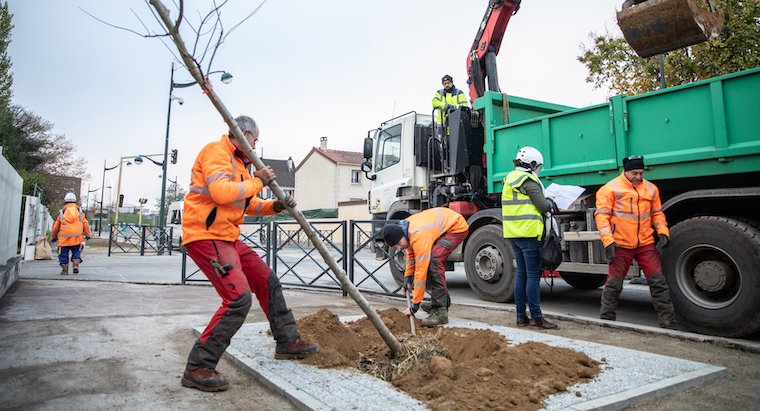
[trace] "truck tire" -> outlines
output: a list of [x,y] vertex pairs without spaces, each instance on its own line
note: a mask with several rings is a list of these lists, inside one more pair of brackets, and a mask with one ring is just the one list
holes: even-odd
[[580,273],[560,272],[562,279],[574,288],[584,290],[593,290],[598,288],[606,282],[607,275],[601,274],[588,274]]
[[472,290],[483,300],[497,302],[509,302],[514,300],[514,288],[515,270],[513,253],[511,248],[503,237],[503,232],[500,226],[489,224],[481,227],[471,234],[466,244],[464,255],[464,262],[467,280]]
[[389,263],[391,274],[394,280],[399,287],[403,287],[403,278],[405,270],[406,260],[406,255],[405,251],[399,251],[394,247],[390,247],[389,252]]
[[732,218],[709,216],[703,216],[681,221],[671,231],[672,240],[662,254],[663,269],[667,278],[678,321],[688,329],[699,333],[729,337],[742,337],[760,331],[760,270],[757,265],[760,260],[760,231],[745,223]]

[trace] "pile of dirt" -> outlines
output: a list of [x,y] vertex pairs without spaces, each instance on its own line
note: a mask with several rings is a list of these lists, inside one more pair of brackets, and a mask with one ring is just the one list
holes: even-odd
[[389,380],[393,385],[436,410],[465,409],[505,409],[534,410],[543,407],[545,398],[552,394],[566,391],[568,386],[590,380],[600,372],[599,364],[584,353],[535,342],[511,345],[503,335],[490,330],[459,328],[424,328],[418,324],[416,338],[410,335],[409,319],[396,309],[377,311],[386,325],[408,347],[424,345],[430,350],[429,355],[415,355],[413,367],[401,366],[400,362],[410,364],[403,359],[390,359],[390,351],[368,318],[344,325],[336,315],[325,309],[297,321],[300,331],[307,338],[321,345],[320,353],[303,362],[325,368],[347,367],[358,368],[366,372],[376,370],[371,374]]

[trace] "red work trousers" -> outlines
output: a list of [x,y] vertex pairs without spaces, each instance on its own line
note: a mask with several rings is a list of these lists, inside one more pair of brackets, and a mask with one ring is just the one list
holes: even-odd
[[429,266],[426,282],[426,289],[431,297],[431,303],[433,307],[437,307],[441,306],[448,307],[451,303],[445,276],[445,264],[449,256],[467,236],[467,231],[460,233],[446,233],[435,242],[431,251],[431,262]]
[[[229,242],[217,240],[201,240],[190,243],[185,246],[187,253],[206,276],[222,299],[222,303],[192,349],[188,359],[188,370],[201,367],[214,368],[233,336],[242,325],[252,304],[251,292],[255,295],[262,309],[269,321],[273,336],[278,343],[287,344],[296,340],[299,336],[292,312],[287,308],[278,278],[253,249],[241,241]],[[215,259],[219,266],[232,266],[227,272],[222,272],[211,263]]]
[[644,246],[632,249],[616,247],[613,260],[609,263],[608,272],[608,277],[626,278],[625,277],[634,258],[641,267],[647,279],[652,273],[662,273],[661,263],[658,252],[654,244]]

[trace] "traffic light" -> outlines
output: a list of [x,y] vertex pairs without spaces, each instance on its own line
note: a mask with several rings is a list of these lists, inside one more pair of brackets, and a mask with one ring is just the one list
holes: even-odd
[[125,194],[120,194],[119,196],[119,200],[118,205],[119,207],[123,207],[124,195]]
[[172,149],[171,154],[171,162],[172,164],[176,164],[177,163],[177,159],[178,151],[177,149]]

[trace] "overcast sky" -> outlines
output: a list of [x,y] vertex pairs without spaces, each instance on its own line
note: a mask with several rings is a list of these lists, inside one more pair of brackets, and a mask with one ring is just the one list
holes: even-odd
[[[232,84],[224,85],[212,74],[217,92],[233,115],[246,114],[255,118],[262,130],[258,151],[264,158],[285,159],[292,157],[297,165],[322,136],[328,136],[328,148],[359,152],[368,130],[393,116],[410,111],[431,112],[430,102],[443,74],[452,74],[456,86],[467,92],[465,60],[487,5],[487,0],[388,0],[371,2],[362,0],[268,0],[259,11],[229,36],[218,52],[211,70],[227,70],[235,76]],[[147,2],[132,0],[9,0],[14,27],[9,51],[14,79],[13,101],[56,125],[53,131],[67,136],[85,159],[91,179],[83,182],[82,195],[101,186],[104,159],[109,167],[118,164],[120,157],[163,153],[172,55],[160,41],[112,28],[88,16],[80,8],[110,23],[145,33],[136,14],[154,30],[159,29]],[[579,107],[604,102],[608,91],[595,89],[584,81],[588,72],[576,59],[592,32],[619,32],[614,17],[622,1],[597,0],[523,0],[521,10],[511,19],[497,60],[501,90],[513,95]],[[168,167],[168,177],[187,189],[193,160],[202,147],[226,132],[226,126],[198,86],[175,90],[175,95],[184,98],[184,105],[173,104],[169,147],[179,149],[179,162]],[[136,204],[139,197],[149,198],[148,208],[158,209],[155,199],[160,196],[161,168],[146,162],[123,170],[122,187],[126,204]],[[232,0],[224,7],[222,17],[228,29],[260,4],[259,0]],[[209,10],[209,1],[186,1],[186,9],[195,23],[199,13]],[[116,197],[117,170],[105,173],[106,186],[112,186],[111,196]],[[186,69],[175,70],[175,83],[192,80]]]

